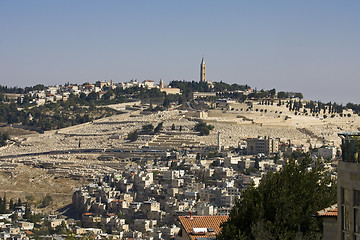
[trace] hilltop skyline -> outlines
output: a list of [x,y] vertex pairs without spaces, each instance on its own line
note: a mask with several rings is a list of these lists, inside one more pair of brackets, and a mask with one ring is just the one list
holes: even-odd
[[353,1],[341,2],[329,0],[325,3],[308,1],[295,2],[278,1],[274,2],[258,1],[251,2],[237,1],[218,2],[214,1],[187,1],[179,2],[156,1],[148,2],[144,1],[120,2],[73,1],[51,2],[40,1],[0,1],[0,27],[2,34],[0,41],[0,85],[25,87],[39,84],[50,85],[70,83],[94,82],[98,80],[112,80],[116,82],[124,82],[133,79],[143,80],[150,79],[158,82],[162,77],[166,83],[174,80],[199,81],[199,65],[203,56],[207,65],[207,80],[211,81],[246,84],[259,90],[275,88],[279,91],[302,92],[306,99],[337,102],[345,104],[349,102],[360,103],[360,98],[358,94],[360,70],[357,65],[360,59],[360,36],[357,30],[360,26],[360,3]]

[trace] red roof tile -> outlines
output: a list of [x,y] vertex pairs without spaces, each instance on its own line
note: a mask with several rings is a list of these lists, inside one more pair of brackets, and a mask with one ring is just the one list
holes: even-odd
[[[219,233],[221,229],[220,227],[221,223],[227,221],[229,216],[225,215],[227,216],[191,216],[193,217],[187,216],[179,216],[179,219],[182,226],[185,230],[187,232],[182,234],[188,234],[189,238],[193,240],[203,237],[209,237],[213,236],[214,237]],[[192,231],[193,228],[211,228],[215,231],[213,232],[208,232],[204,234],[193,234]]]
[[317,212],[317,216],[322,217],[337,217],[338,213],[337,204],[335,204],[329,207],[324,209]]

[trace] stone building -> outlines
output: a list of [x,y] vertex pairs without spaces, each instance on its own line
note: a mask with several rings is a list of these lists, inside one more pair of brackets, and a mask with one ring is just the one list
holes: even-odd
[[337,239],[346,240],[355,240],[360,239],[360,163],[360,132],[353,133],[340,133],[339,135],[342,139],[342,160],[339,160],[338,167],[337,183],[338,191],[337,197],[338,205],[338,216],[337,221],[338,224]]
[[279,141],[275,139],[266,136],[262,137],[259,136],[258,138],[250,138],[246,139],[247,145],[247,154],[252,155],[258,154],[261,153],[267,155],[271,154],[276,153],[279,151]]

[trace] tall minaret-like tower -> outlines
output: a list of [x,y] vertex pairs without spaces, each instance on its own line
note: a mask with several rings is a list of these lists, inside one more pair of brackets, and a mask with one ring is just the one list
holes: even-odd
[[218,152],[222,151],[221,150],[221,144],[220,135],[220,131],[218,131],[218,137],[217,142]]
[[200,67],[200,82],[206,82],[206,66],[205,61],[203,56]]
[[164,88],[164,84],[163,79],[160,79],[160,86],[159,84],[160,88]]

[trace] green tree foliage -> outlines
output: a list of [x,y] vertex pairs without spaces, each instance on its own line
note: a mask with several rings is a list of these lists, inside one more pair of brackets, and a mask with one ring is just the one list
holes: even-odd
[[43,207],[43,208],[48,206],[50,205],[52,201],[52,197],[50,195],[46,195],[42,200],[41,203],[41,207]]
[[360,104],[347,103],[346,106],[346,108],[351,109],[355,112],[353,113],[359,114],[360,116]]
[[277,97],[280,99],[285,99],[289,97],[289,94],[286,92],[280,91],[279,93],[278,91]]
[[294,93],[294,97],[296,98],[303,99],[303,94],[299,92],[298,93]]
[[154,130],[155,135],[156,134],[160,132],[163,128],[163,122],[160,122]]
[[[32,127],[38,130],[48,130],[66,127],[87,122],[103,117],[119,113],[119,112],[106,107],[98,108],[95,107],[94,101],[89,102],[83,99],[85,95],[81,94],[78,96],[71,94],[66,102],[61,101],[54,103],[48,103],[42,106],[37,106],[30,108],[23,108],[22,110],[18,110],[17,104],[13,103],[9,104],[0,104],[0,122],[12,124],[13,123]],[[90,107],[80,107],[83,105],[87,105]]]
[[99,99],[100,97],[99,98],[99,93],[95,92],[92,92],[88,94],[86,98],[86,100],[90,102],[91,101],[95,101]]
[[193,81],[189,82],[185,81],[179,81],[173,80],[175,81],[171,81],[169,85],[170,86],[173,88],[179,88],[186,97],[187,93],[196,92],[207,92],[211,91],[211,89],[206,82],[199,82]]
[[163,107],[168,108],[170,107],[170,99],[167,97],[166,96],[163,102]]
[[26,205],[25,210],[24,216],[23,217],[28,220],[27,221],[37,224],[35,223],[39,223],[44,216],[42,214],[38,213],[33,213],[30,206],[28,205]]
[[10,138],[8,133],[0,133],[0,147],[3,146],[7,145],[6,144],[6,141],[10,139]]
[[210,131],[214,129],[214,126],[210,125],[208,125],[205,123],[201,121],[199,123],[195,125],[194,130],[197,131],[198,131],[201,136],[205,136],[209,135]]
[[13,211],[15,208],[14,202],[13,199],[10,199],[9,206],[9,210]]
[[[33,92],[34,91],[41,91],[45,89],[45,86],[42,84],[38,84],[32,87]],[[29,88],[28,90],[30,90]]]
[[22,206],[22,202],[20,198],[18,198],[18,200],[16,204],[16,206]]
[[24,218],[27,219],[29,219],[31,215],[31,211],[30,206],[27,205],[25,208]]
[[241,200],[236,201],[235,205],[232,210],[228,221],[223,224],[223,228],[221,233],[217,238],[222,239],[286,239],[320,239],[322,232],[322,222],[314,216],[318,210],[325,208],[336,202],[336,187],[329,177],[324,172],[321,164],[318,162],[312,170],[307,169],[312,160],[308,156],[297,165],[293,159],[288,162],[280,172],[267,174],[261,181],[257,188],[253,187],[248,188],[244,193]]
[[13,87],[1,86],[0,84],[0,93],[15,93],[20,94],[24,93],[24,89],[17,87]]
[[0,213],[7,213],[6,202],[6,198],[5,195],[2,199],[0,196]]
[[138,131],[137,130],[133,130],[135,131],[130,132],[127,137],[127,141],[128,140],[131,142],[133,142],[137,140],[139,135]]
[[35,196],[31,194],[29,194],[25,196],[25,198],[28,202],[29,203],[33,203],[35,200]]
[[249,98],[257,99],[268,98],[274,98],[275,96],[276,91],[275,89],[269,90],[265,90],[261,89],[260,91],[256,91],[256,90],[248,95]]
[[152,124],[145,124],[147,125],[143,125],[142,128],[142,133],[149,134],[153,133],[154,127]]

